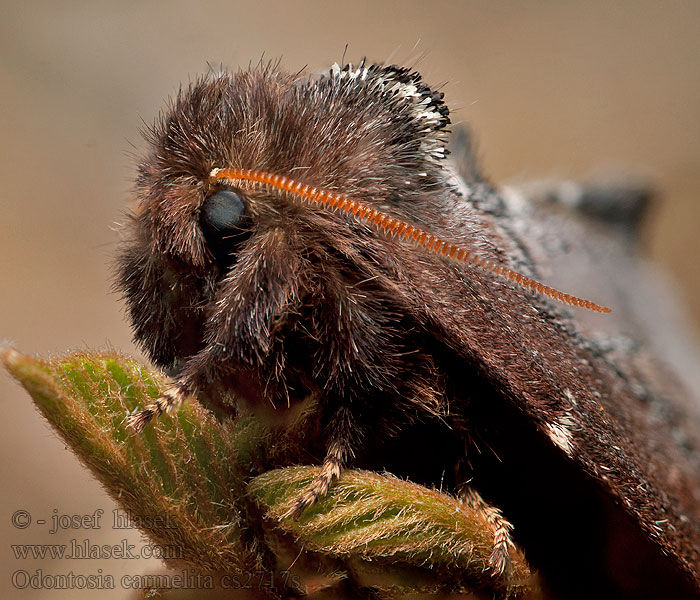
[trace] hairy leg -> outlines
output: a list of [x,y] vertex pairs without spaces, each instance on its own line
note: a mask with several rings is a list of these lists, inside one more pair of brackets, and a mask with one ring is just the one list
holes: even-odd
[[464,502],[474,509],[483,514],[486,518],[495,528],[493,547],[489,560],[489,565],[494,572],[499,575],[503,574],[507,567],[510,561],[509,546],[513,545],[510,534],[514,526],[503,517],[500,511],[496,508],[486,503],[476,491],[468,486],[464,486],[460,491],[459,495]]
[[170,413],[178,409],[185,400],[187,395],[181,387],[174,385],[169,388],[157,399],[143,409],[130,414],[124,420],[127,426],[131,428],[138,433],[142,432],[152,419],[160,417],[164,413]]
[[339,477],[343,468],[354,455],[353,448],[355,440],[360,435],[348,408],[344,407],[336,411],[327,428],[327,451],[320,473],[301,495],[292,502],[284,517],[299,517],[305,509],[312,505],[328,493],[335,479]]

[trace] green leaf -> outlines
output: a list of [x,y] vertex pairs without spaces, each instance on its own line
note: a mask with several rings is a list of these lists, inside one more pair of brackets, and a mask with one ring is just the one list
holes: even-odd
[[134,434],[122,424],[128,413],[151,402],[165,386],[163,377],[131,359],[113,353],[97,354],[75,354],[49,361],[34,359],[6,349],[1,352],[5,366],[30,394],[37,408],[122,507],[141,520],[165,525],[144,530],[156,543],[177,548],[178,559],[204,570],[234,572],[259,567],[261,558],[243,542],[244,516],[241,509],[247,474],[232,460],[237,429],[245,424],[248,438],[256,437],[249,424],[218,423],[210,413],[194,402],[187,402],[176,417],[165,416],[140,435]]
[[282,518],[286,510],[318,473],[318,467],[289,467],[260,473],[261,466],[269,462],[265,450],[269,434],[250,416],[221,422],[192,398],[175,415],[162,417],[138,436],[126,428],[123,420],[129,413],[150,403],[166,387],[164,377],[134,360],[115,353],[76,353],[52,360],[32,359],[11,349],[1,349],[0,357],[9,371],[28,392],[39,410],[118,503],[143,523],[143,530],[155,543],[179,550],[172,564],[185,564],[202,572],[239,578],[261,573],[270,574],[264,587],[272,594],[332,592],[332,597],[353,597],[371,588],[376,597],[396,597],[406,593],[446,591],[478,592],[495,598],[518,597],[532,589],[532,576],[519,549],[511,547],[509,566],[502,575],[488,567],[495,531],[490,511],[472,507],[450,496],[389,476],[363,471],[345,471],[328,496],[305,511],[298,520]]
[[[357,470],[344,472],[329,494],[297,518],[283,518],[290,505],[321,471],[318,467],[289,467],[268,472],[254,479],[247,488],[266,511],[266,516],[276,529],[283,531],[301,542],[307,550],[343,559],[349,559],[350,570],[363,572],[368,564],[382,565],[382,583],[376,583],[376,587],[406,588],[407,568],[414,567],[409,590],[440,588],[440,581],[450,581],[450,591],[465,591],[484,588],[498,593],[499,598],[524,592],[530,573],[522,553],[513,547],[510,552],[510,565],[504,577],[498,577],[489,566],[495,531],[489,512],[475,507],[440,492],[386,475]],[[417,568],[427,568],[437,577],[418,586]],[[397,577],[387,579],[388,565],[397,570]]]

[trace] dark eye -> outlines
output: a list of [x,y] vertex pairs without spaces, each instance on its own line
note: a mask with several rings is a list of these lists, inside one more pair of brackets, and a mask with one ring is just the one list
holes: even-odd
[[218,262],[228,265],[233,262],[234,255],[238,247],[250,234],[250,219],[246,212],[246,207],[241,196],[232,190],[220,190],[206,199],[202,207],[200,217],[200,223],[204,236],[211,251]]

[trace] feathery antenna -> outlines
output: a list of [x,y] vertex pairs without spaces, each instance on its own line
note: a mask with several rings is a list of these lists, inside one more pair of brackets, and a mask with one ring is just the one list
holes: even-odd
[[410,225],[360,201],[338,193],[313,187],[287,177],[256,170],[229,168],[214,168],[210,174],[210,183],[236,185],[237,180],[257,183],[271,189],[287,192],[312,204],[323,206],[336,212],[350,214],[359,219],[372,224],[379,229],[403,238],[436,253],[496,275],[529,289],[563,303],[584,308],[603,313],[610,313],[611,309],[545,285],[533,279],[433,235],[417,227]]

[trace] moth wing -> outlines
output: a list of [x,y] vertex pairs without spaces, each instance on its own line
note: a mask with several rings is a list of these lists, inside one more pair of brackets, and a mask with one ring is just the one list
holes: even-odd
[[[593,279],[605,282],[599,298],[616,310],[610,317],[578,311],[572,316],[570,310],[498,281],[473,269],[435,264],[435,293],[421,294],[427,328],[442,343],[463,358],[513,410],[540,434],[536,444],[548,444],[570,468],[560,470],[564,477],[583,477],[610,508],[600,519],[606,528],[641,532],[674,566],[658,567],[672,578],[674,569],[683,574],[696,593],[700,592],[700,406],[662,358],[670,356],[655,339],[655,331],[666,330],[665,348],[678,344],[694,348],[677,326],[663,321],[677,310],[671,297],[652,296],[657,283],[645,269],[643,259],[631,249],[635,243],[604,222],[551,210],[551,202],[538,203],[513,190],[497,194],[490,184],[473,179],[469,187],[463,188],[487,238],[517,260],[514,267],[551,280],[557,266],[549,259],[560,256],[569,281],[552,281],[558,288],[589,293]],[[537,465],[522,467],[561,502],[571,501],[558,483],[536,474]],[[609,548],[615,568],[625,569],[625,548]],[[485,428],[498,430],[498,415],[487,415]],[[609,514],[621,510],[629,523],[612,522]],[[485,488],[503,494],[504,485],[485,483]],[[598,533],[611,545],[616,534],[602,531]],[[556,514],[575,520],[579,515],[564,509]],[[509,455],[518,461],[517,451],[511,448]],[[499,441],[486,431],[483,438]],[[493,448],[495,454],[509,443]]]

